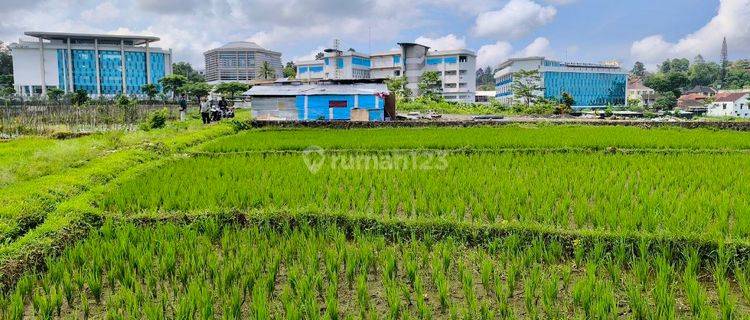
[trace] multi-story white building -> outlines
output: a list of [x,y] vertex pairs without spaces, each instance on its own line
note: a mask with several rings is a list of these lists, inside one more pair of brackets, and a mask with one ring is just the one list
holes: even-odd
[[26,36],[37,38],[38,41],[21,41],[10,45],[13,60],[14,78],[14,87],[18,93],[25,96],[38,95],[46,95],[49,88],[58,88],[68,92],[83,90],[94,96],[104,95],[109,96],[122,94],[131,95],[140,95],[142,85],[153,84],[159,87],[159,80],[172,72],[172,58],[171,50],[151,47],[150,43],[160,41],[158,37],[143,36],[105,35],[49,32],[25,32]]
[[306,81],[327,80],[389,79],[404,76],[407,80],[407,86],[415,95],[419,94],[418,83],[424,71],[433,71],[438,72],[441,78],[443,95],[445,99],[453,101],[475,102],[476,80],[476,54],[470,50],[429,51],[429,47],[412,43],[398,43],[401,49],[387,52],[368,55],[352,51],[343,52],[336,50],[326,50],[322,59],[310,61],[297,61],[297,79]]
[[[252,42],[230,42],[220,47],[208,51],[204,53],[205,63],[205,76],[207,81],[211,84],[234,81],[247,83],[253,80],[260,79],[268,80],[282,77],[282,72],[281,53],[266,49]],[[264,63],[268,63],[274,74],[266,79],[262,74],[261,69]]]
[[565,92],[569,93],[575,101],[574,108],[588,108],[603,107],[609,105],[624,105],[626,101],[626,93],[628,73],[615,63],[604,63],[600,64],[586,63],[571,63],[548,60],[543,57],[512,58],[499,66],[499,70],[495,73],[496,89],[496,99],[507,104],[512,104],[514,100],[512,86],[515,74],[521,70],[530,71],[538,71],[540,77],[539,90],[535,95],[552,100],[560,100]]

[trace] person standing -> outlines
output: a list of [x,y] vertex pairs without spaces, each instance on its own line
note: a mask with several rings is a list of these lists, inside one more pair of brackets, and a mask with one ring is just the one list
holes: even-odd
[[187,99],[186,101],[186,97],[183,93],[180,98],[179,103],[180,121],[184,122],[186,119],[186,114],[188,106]]
[[210,119],[210,115],[211,103],[205,98],[201,98],[200,109],[201,117],[204,125],[205,124],[209,124],[211,120]]

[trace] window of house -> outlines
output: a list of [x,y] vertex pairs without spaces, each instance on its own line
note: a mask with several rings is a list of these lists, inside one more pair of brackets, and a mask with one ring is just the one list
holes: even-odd
[[465,56],[459,56],[459,62],[462,63],[467,62],[467,57]]
[[725,110],[726,110],[727,105],[726,104],[725,102],[722,106],[724,111]]
[[399,76],[401,75],[401,71],[399,70],[394,70],[394,74],[395,76]]

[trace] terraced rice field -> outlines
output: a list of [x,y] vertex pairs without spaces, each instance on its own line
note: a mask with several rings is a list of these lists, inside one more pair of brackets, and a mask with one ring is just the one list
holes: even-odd
[[[63,193],[49,191],[37,202],[24,191],[34,210],[17,209],[0,212],[7,226],[0,257],[4,287],[0,307],[1,318],[290,319],[739,319],[750,316],[750,198],[742,195],[750,186],[744,165],[750,157],[750,135],[746,132],[699,129],[534,125],[462,128],[314,129],[254,129],[237,132],[238,125],[222,124],[178,133],[168,138],[112,151],[124,159],[99,158],[70,169],[74,188],[61,186]],[[14,183],[53,186],[56,177],[43,175]],[[8,203],[24,203],[9,196]]]

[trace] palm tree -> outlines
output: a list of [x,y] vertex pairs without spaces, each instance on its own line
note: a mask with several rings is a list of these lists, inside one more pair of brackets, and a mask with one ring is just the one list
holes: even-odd
[[273,68],[271,66],[269,62],[265,61],[261,64],[260,69],[260,76],[264,79],[266,80],[275,78],[275,72]]

